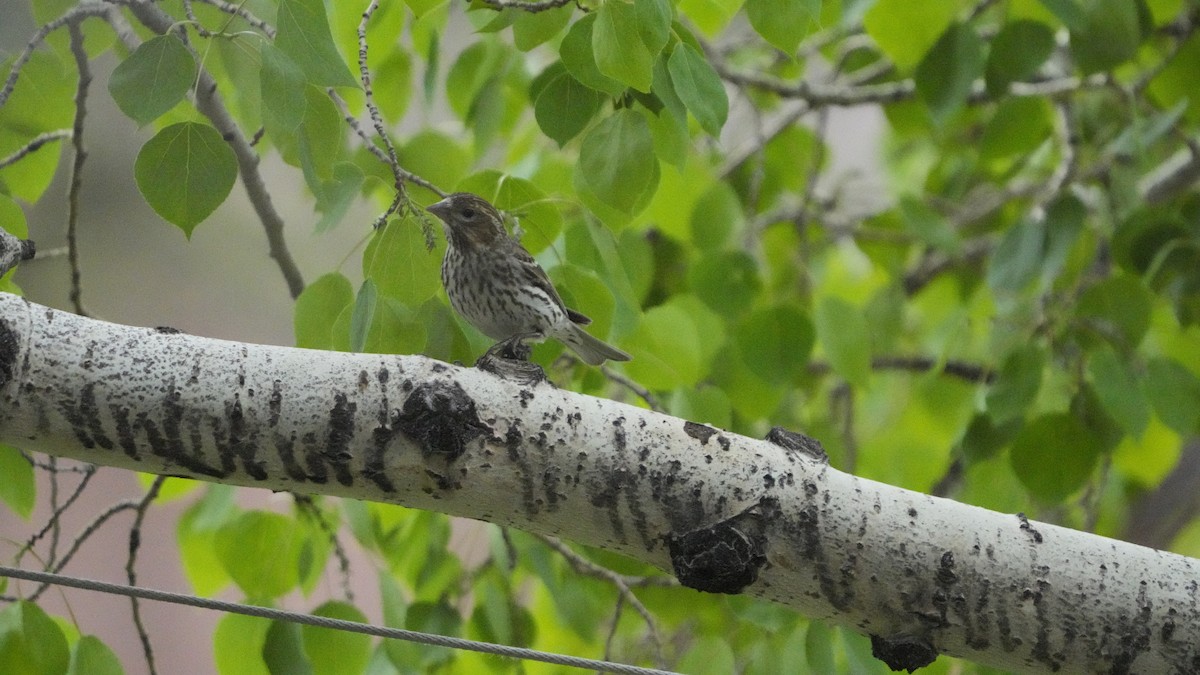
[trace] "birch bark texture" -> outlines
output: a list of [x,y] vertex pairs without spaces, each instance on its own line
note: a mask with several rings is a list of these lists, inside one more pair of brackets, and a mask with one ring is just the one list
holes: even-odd
[[337,353],[230,342],[187,335],[171,329],[130,327],[84,318],[0,293],[0,443],[91,463],[231,484],[393,503],[510,526],[616,551],[671,572],[687,586],[711,592],[750,593],[871,636],[876,656],[896,669],[916,669],[944,653],[1001,668],[1028,672],[1200,673],[1200,561],[909,491],[839,472],[822,460],[818,444],[798,434],[772,433],[769,440],[753,439],[639,408],[414,356]]

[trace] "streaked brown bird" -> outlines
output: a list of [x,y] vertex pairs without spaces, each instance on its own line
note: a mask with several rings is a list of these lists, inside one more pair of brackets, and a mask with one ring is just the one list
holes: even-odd
[[506,233],[500,213],[488,202],[475,194],[461,192],[452,194],[426,209],[444,222],[448,243],[441,270],[442,281],[454,309],[472,325],[492,339],[505,342],[510,339],[539,341],[551,337],[563,342],[588,364],[599,365],[606,360],[629,361],[630,355],[592,336],[583,329],[591,320],[582,314],[566,307],[545,272],[522,245]]

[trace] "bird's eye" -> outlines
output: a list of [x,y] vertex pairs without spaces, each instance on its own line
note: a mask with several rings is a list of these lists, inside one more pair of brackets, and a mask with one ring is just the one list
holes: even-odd
[[475,217],[476,213],[475,209],[468,207],[462,210],[461,214],[464,218],[468,219],[472,219]]

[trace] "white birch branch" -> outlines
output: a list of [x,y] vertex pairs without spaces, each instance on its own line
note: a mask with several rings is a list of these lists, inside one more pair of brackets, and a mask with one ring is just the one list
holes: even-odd
[[894,668],[917,668],[944,652],[1000,668],[1033,672],[1192,673],[1200,671],[1200,561],[895,488],[839,472],[802,450],[820,447],[800,435],[775,435],[782,444],[751,439],[642,409],[557,389],[547,384],[524,385],[417,356],[347,354],[235,343],[155,329],[126,327],[79,317],[0,294],[0,440],[23,448],[110,466],[233,484],[389,502],[497,523],[614,550],[673,572],[685,585],[712,591],[749,593],[872,636],[877,655]]

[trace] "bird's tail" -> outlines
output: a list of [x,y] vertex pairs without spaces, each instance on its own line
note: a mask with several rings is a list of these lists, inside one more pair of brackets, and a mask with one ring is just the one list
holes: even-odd
[[585,362],[590,365],[599,365],[606,360],[621,361],[629,361],[631,356],[591,335],[578,325],[569,323],[568,327],[559,338],[562,342],[568,346]]

